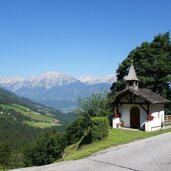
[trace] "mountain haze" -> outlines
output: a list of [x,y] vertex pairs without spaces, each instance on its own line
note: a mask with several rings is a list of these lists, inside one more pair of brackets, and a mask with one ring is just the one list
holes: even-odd
[[111,85],[115,80],[115,76],[112,75],[104,77],[82,77],[78,79],[70,75],[63,74],[61,73],[52,72],[48,72],[39,76],[26,78],[12,78],[0,79],[0,86],[13,92],[20,96],[30,98],[30,99],[48,106],[57,108],[58,109],[69,109],[75,107],[77,104],[77,98],[79,97],[83,97],[88,96],[94,93],[105,91],[109,91]]

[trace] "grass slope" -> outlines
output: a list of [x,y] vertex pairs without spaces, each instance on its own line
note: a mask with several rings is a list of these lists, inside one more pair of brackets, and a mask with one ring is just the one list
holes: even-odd
[[116,129],[110,129],[108,138],[102,141],[100,141],[90,144],[83,146],[80,148],[78,148],[80,142],[77,142],[77,143],[70,146],[65,149],[64,158],[64,160],[75,160],[90,156],[92,154],[101,150],[103,150],[113,146],[115,146],[128,143],[134,141],[146,138],[157,135],[167,132],[170,132],[171,130],[171,129],[160,131],[151,132],[135,131],[126,130]]
[[59,126],[60,124],[60,122],[56,119],[55,118],[52,114],[42,114],[31,110],[31,109],[24,106],[19,105],[15,104],[1,104],[0,107],[3,114],[6,114],[12,116],[13,119],[17,120],[17,116],[16,118],[14,114],[15,113],[19,115],[23,115],[25,117],[22,120],[22,122],[28,124],[30,126],[42,128],[50,127],[55,126]]
[[[56,119],[55,122],[55,124],[57,119],[59,122],[60,120],[62,125],[63,123],[63,130],[66,126],[66,125],[74,121],[76,117],[76,114],[72,113],[63,113],[56,109],[48,107],[38,103],[34,102],[29,99],[22,97],[18,96],[11,92],[0,87],[0,104],[9,105],[11,106],[8,108],[14,108],[15,111],[18,111],[19,109],[19,113],[22,109],[22,112],[20,112],[24,115],[27,115],[28,111],[28,110],[32,111],[36,112],[33,115],[31,114],[28,116],[32,119],[37,121],[36,122],[41,120],[42,121],[39,116],[41,116],[43,115],[48,117],[43,117],[41,118],[45,120],[44,123],[44,125],[38,123],[34,124],[34,122],[28,122],[26,123],[32,125],[30,126],[47,127],[51,127],[52,125],[53,124],[49,124],[51,119],[53,117],[54,118]],[[37,115],[37,113],[43,114],[41,115]],[[51,114],[52,117],[48,116]],[[14,107],[14,104],[18,104],[16,105]],[[48,121],[48,122],[45,121],[49,120]],[[32,113],[34,112],[30,112]]]

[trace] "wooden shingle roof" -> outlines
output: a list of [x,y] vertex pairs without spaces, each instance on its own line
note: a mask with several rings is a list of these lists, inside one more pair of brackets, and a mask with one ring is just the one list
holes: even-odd
[[163,97],[155,93],[148,89],[142,88],[144,89],[140,89],[140,88],[137,90],[133,88],[129,87],[125,89],[120,92],[115,96],[116,100],[119,98],[120,98],[129,93],[131,93],[137,96],[150,103],[151,104],[157,104],[166,103],[170,103],[170,101]]
[[134,67],[132,63],[128,74],[128,75],[126,79],[126,81],[138,81],[138,80]]

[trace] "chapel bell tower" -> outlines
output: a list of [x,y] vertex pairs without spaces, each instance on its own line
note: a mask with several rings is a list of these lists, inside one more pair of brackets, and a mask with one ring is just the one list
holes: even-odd
[[128,75],[126,79],[126,88],[130,87],[136,90],[138,90],[138,84],[139,80],[138,79],[133,65],[133,61],[132,61],[130,69]]

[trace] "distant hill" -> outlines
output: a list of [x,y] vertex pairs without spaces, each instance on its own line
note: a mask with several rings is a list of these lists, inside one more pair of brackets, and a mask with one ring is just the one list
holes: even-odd
[[51,72],[49,72],[39,76],[30,78],[23,79],[23,78],[0,79],[0,86],[13,92],[20,96],[27,97],[36,102],[44,104],[44,105],[58,109],[65,110],[69,110],[73,108],[77,105],[77,98],[79,97],[83,97],[88,96],[94,93],[105,91],[109,91],[112,83],[113,82],[115,81],[115,75],[103,77],[82,77],[79,79],[77,79],[72,76],[64,74]]

